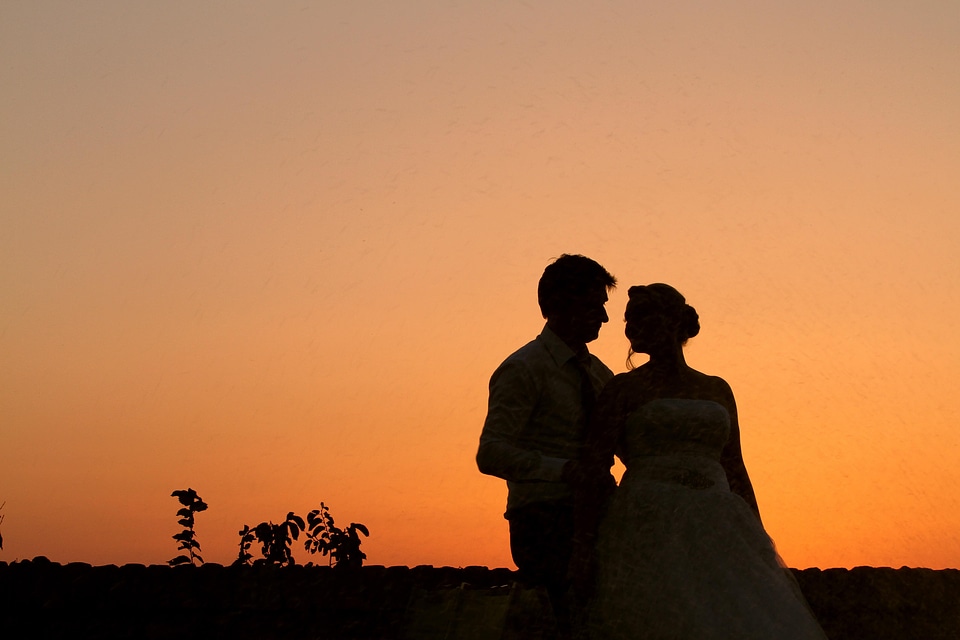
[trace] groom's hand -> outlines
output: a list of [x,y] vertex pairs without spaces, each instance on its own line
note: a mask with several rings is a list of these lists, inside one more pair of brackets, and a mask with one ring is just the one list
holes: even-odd
[[591,468],[575,458],[566,462],[561,471],[561,480],[567,484],[575,488],[591,489],[604,499],[609,496],[617,485],[616,480],[609,470],[603,470],[596,468]]

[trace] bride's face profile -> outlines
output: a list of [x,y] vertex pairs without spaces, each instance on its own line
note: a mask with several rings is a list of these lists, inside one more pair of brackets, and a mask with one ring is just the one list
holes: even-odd
[[628,303],[625,315],[625,334],[634,352],[639,353],[651,354],[676,341],[676,331],[671,331],[669,324],[664,313],[648,300],[637,300]]

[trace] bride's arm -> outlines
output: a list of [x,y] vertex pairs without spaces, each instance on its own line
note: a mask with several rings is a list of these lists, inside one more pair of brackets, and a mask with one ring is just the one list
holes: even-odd
[[755,493],[744,462],[742,453],[740,433],[736,403],[732,390],[725,381],[721,381],[723,390],[724,402],[730,416],[730,434],[721,456],[721,463],[725,470],[731,491],[741,497],[755,513],[759,521],[760,513]]

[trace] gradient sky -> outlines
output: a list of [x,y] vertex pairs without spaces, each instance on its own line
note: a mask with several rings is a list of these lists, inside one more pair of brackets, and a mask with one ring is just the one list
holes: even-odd
[[368,564],[510,566],[502,481],[479,474],[473,462],[490,374],[504,357],[540,332],[536,282],[545,265],[564,251],[590,255],[621,279],[608,305],[611,321],[591,348],[618,373],[626,369],[622,317],[628,285],[661,281],[675,285],[698,310],[704,330],[687,346],[690,365],[728,379],[738,397],[745,455],[766,525],[787,563],[795,567],[895,566],[960,567],[960,436],[956,390],[960,384],[960,82],[960,5],[955,0],[903,2],[484,2],[414,0],[403,2],[1,2],[0,27],[0,503],[5,500],[2,561],[45,555],[56,562],[162,563],[177,554],[174,489],[193,487],[211,506],[196,521],[206,561],[232,562],[239,528],[328,504],[338,524],[366,523]]

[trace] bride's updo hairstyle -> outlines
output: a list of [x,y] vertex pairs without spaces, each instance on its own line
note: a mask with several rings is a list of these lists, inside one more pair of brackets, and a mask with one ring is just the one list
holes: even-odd
[[[662,317],[668,325],[677,327],[680,345],[685,345],[688,340],[698,335],[700,328],[699,317],[696,311],[675,288],[662,282],[648,285],[639,285],[630,287],[624,317],[626,323],[637,322],[653,313]],[[627,365],[631,370],[633,366],[631,359],[635,352],[631,346],[628,354]]]

